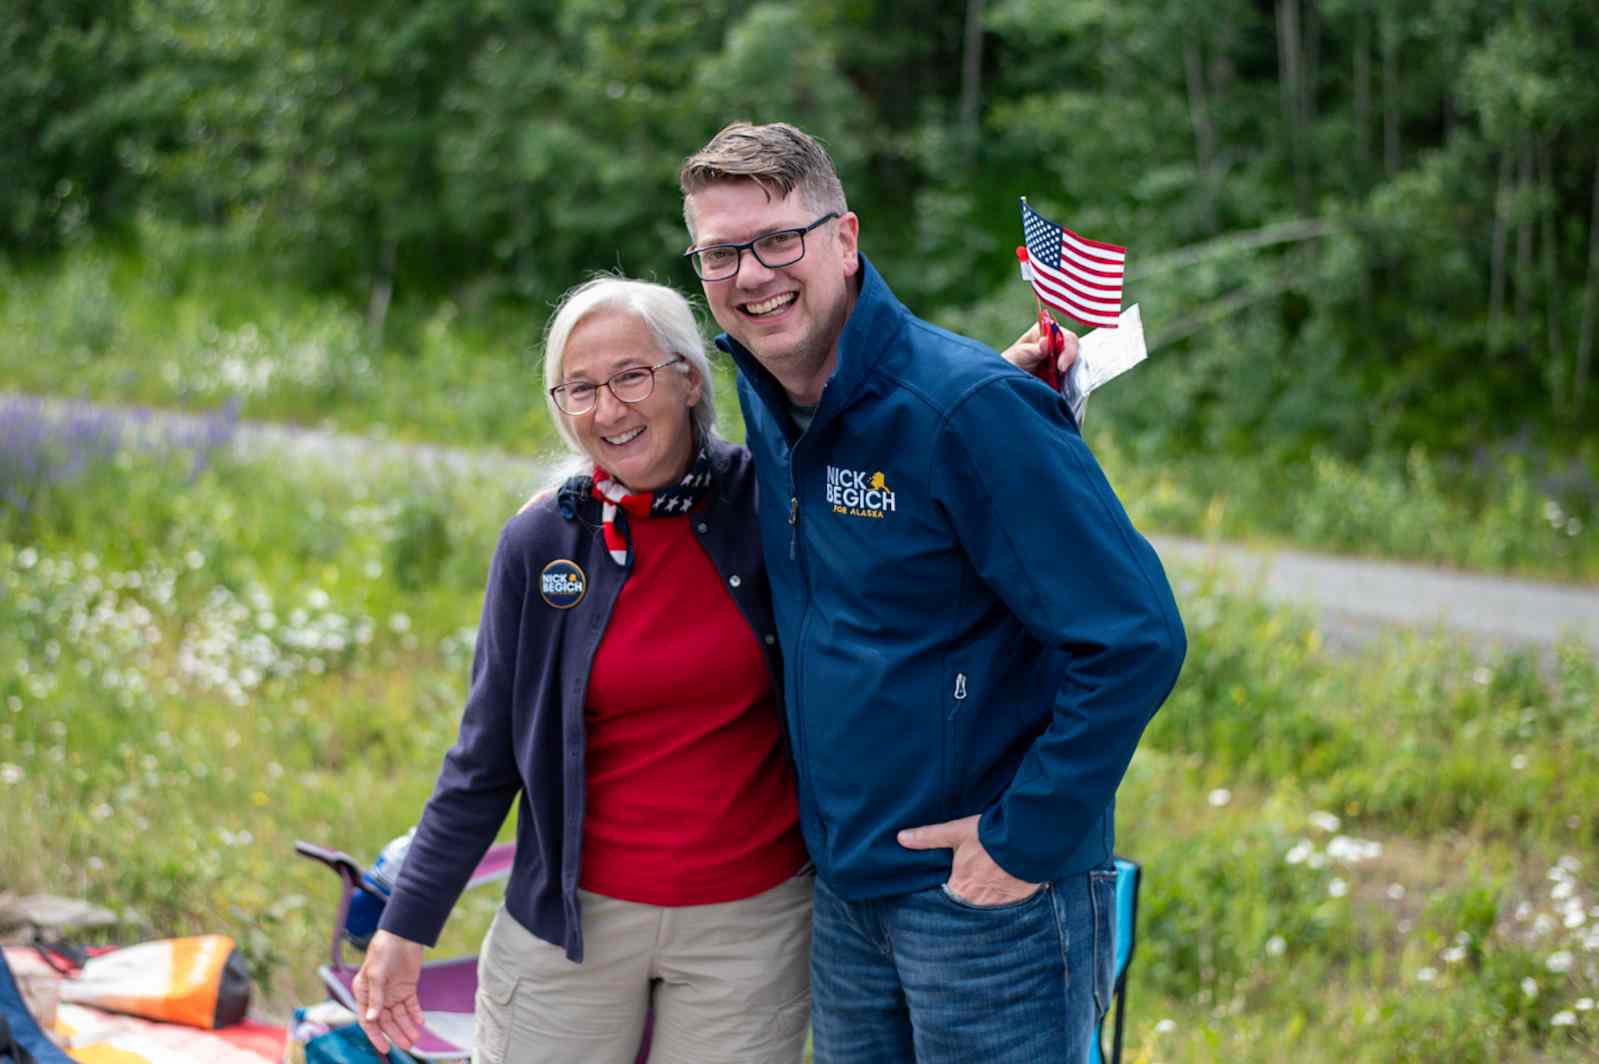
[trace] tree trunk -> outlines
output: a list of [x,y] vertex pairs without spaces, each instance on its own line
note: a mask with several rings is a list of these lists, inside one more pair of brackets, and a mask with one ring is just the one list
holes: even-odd
[[1564,307],[1559,284],[1554,218],[1558,205],[1555,195],[1548,141],[1540,141],[1535,149],[1540,194],[1538,206],[1548,341],[1552,405],[1558,413],[1565,408],[1566,377],[1560,323]]
[[1572,408],[1580,415],[1584,407],[1587,380],[1595,335],[1595,318],[1599,316],[1599,153],[1596,153],[1589,235],[1589,251],[1584,303],[1579,336],[1576,350],[1572,386]]
[[1401,165],[1401,117],[1399,97],[1399,48],[1397,16],[1384,9],[1379,18],[1379,31],[1382,56],[1381,91],[1383,100],[1384,162],[1385,173],[1391,176],[1399,172]]
[[1191,39],[1184,44],[1184,56],[1190,117],[1193,130],[1202,201],[1202,212],[1206,233],[1214,235],[1216,228],[1216,134],[1211,115],[1201,50],[1197,42]]
[[1300,213],[1309,213],[1309,189],[1304,157],[1302,65],[1299,0],[1277,0],[1277,18],[1280,100],[1285,124],[1286,140]]
[[384,242],[380,251],[378,269],[374,277],[369,299],[366,320],[369,339],[374,348],[381,344],[392,296],[397,258],[397,242],[391,238]]
[[1361,178],[1366,179],[1371,160],[1371,43],[1370,16],[1363,12],[1356,14],[1357,19],[1354,61],[1354,99],[1357,155],[1362,167]]
[[968,161],[974,160],[980,134],[980,92],[982,71],[983,19],[984,0],[967,0],[963,50],[962,78],[959,111],[960,132]]
[[1534,219],[1527,216],[1527,204],[1530,199],[1533,180],[1533,157],[1530,134],[1524,133],[1521,145],[1516,197],[1517,235],[1515,284],[1516,295],[1513,333],[1523,351],[1527,349],[1531,338],[1530,312],[1534,263]]
[[1510,149],[1501,151],[1495,201],[1495,210],[1492,234],[1492,253],[1490,283],[1490,312],[1488,334],[1490,350],[1498,350],[1502,346],[1504,326],[1503,319],[1507,280],[1506,259],[1512,192],[1511,188],[1513,157]]

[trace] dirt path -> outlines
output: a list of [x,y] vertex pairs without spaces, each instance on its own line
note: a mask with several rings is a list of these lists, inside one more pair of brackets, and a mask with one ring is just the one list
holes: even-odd
[[[1209,544],[1179,537],[1151,536],[1166,564],[1219,568],[1225,582],[1241,590],[1256,590],[1271,600],[1313,609],[1331,641],[1347,644],[1363,642],[1389,627],[1439,628],[1459,633],[1486,646],[1531,645],[1547,647],[1564,637],[1578,638],[1599,652],[1599,589],[1513,579],[1491,574],[1451,571],[1418,564],[1339,557],[1298,550],[1262,550],[1230,544]],[[244,421],[238,425],[232,445],[245,455],[274,450],[297,462],[324,462],[354,470],[370,464],[409,463],[418,473],[437,476],[468,471],[515,479],[530,487],[538,484],[544,462],[503,453],[392,441],[320,429]],[[121,419],[138,431],[175,431],[198,435],[216,420],[193,414],[149,411],[76,400],[40,400],[0,393],[0,437],[4,437],[5,421],[42,410],[71,418]]]
[[1165,563],[1219,568],[1234,587],[1257,590],[1270,600],[1314,608],[1326,633],[1337,642],[1361,642],[1387,627],[1440,628],[1458,633],[1486,646],[1532,645],[1549,646],[1567,636],[1583,641],[1599,653],[1599,590],[1444,569],[1408,563],[1340,557],[1286,549],[1268,551],[1227,544],[1209,544],[1179,537],[1151,536]]

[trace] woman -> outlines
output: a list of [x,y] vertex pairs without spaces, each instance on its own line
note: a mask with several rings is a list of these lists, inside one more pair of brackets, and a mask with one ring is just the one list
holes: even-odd
[[[718,438],[705,349],[687,300],[668,287],[607,276],[579,286],[564,297],[547,330],[545,376],[550,415],[566,443],[595,467],[535,501],[505,527],[494,555],[459,739],[447,757],[355,986],[364,1028],[379,1050],[412,1044],[422,1019],[415,991],[424,946],[435,942],[451,906],[514,801],[518,807],[516,865],[480,955],[475,1060],[482,1064],[567,1061],[626,1064],[637,1056],[647,1011],[652,1011],[651,1064],[799,1061],[808,1023],[811,878],[798,828],[795,783],[776,700],[781,667],[755,520],[754,476],[748,452]],[[1035,326],[1006,355],[1014,361],[1038,360]]]

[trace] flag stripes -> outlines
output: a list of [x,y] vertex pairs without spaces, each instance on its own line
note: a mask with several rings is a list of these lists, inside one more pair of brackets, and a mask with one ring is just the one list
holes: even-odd
[[1022,274],[1030,283],[1039,299],[1076,320],[1096,326],[1115,328],[1120,314],[1126,251],[1124,247],[1086,238],[1042,217],[1023,199],[1021,204],[1026,248]]

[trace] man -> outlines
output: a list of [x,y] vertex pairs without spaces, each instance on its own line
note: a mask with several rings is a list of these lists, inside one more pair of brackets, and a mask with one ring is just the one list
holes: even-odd
[[858,248],[859,219],[848,207],[831,158],[815,140],[792,126],[733,124],[687,160],[680,174],[693,263],[740,374],[739,394],[760,483],[760,522],[785,660],[785,704],[798,773],[802,829],[818,872],[812,947],[813,1024],[817,1064],[891,1064],[896,1061],[1081,1062],[1112,989],[1114,794],[1145,726],[1174,685],[1186,646],[1180,619],[1156,554],[1130,524],[1058,395],[974,342],[933,327],[908,313]]

